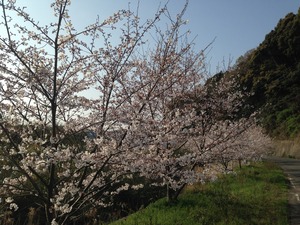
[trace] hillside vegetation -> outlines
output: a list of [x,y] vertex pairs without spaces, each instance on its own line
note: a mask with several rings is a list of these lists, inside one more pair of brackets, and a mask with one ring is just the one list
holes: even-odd
[[297,14],[290,13],[284,18],[280,20],[274,30],[267,34],[264,41],[255,49],[249,51],[238,59],[231,73],[239,75],[241,86],[245,89],[254,93],[247,101],[255,107],[252,109],[261,111],[260,118],[263,125],[266,129],[268,133],[274,137],[281,138],[292,138],[297,136],[300,131],[300,40],[300,8]]

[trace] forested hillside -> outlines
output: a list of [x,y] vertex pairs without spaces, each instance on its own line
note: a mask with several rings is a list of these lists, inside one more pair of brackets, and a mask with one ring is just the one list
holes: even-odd
[[269,134],[278,138],[288,138],[295,137],[300,131],[300,8],[297,14],[290,13],[284,18],[280,20],[274,30],[267,34],[264,41],[255,49],[249,51],[238,59],[231,73],[239,75],[241,86],[245,89],[254,93],[247,101],[254,106],[254,110],[260,111],[260,119]]

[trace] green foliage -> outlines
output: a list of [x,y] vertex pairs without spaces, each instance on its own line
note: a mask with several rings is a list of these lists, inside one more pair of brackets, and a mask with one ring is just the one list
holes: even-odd
[[238,59],[236,64],[232,73],[239,75],[241,85],[244,89],[255,93],[246,101],[253,106],[253,110],[260,111],[260,119],[269,134],[278,137],[291,137],[299,133],[300,127],[298,116],[300,112],[300,22],[300,8],[298,14],[289,13],[285,18],[280,20],[275,29],[265,36],[265,40],[254,50],[249,51],[243,56]]
[[152,204],[147,208],[118,221],[111,224],[113,225],[135,225],[139,224],[148,225],[171,225],[176,224],[181,225],[200,224],[204,225],[221,224],[227,225],[248,224],[266,225],[273,224],[283,225],[288,224],[287,217],[287,184],[283,171],[273,164],[265,163],[261,163],[244,167],[235,174],[227,175],[212,183],[205,185],[200,185],[192,190],[188,190],[180,196],[177,202],[171,204],[166,201],[166,199],[162,199]]

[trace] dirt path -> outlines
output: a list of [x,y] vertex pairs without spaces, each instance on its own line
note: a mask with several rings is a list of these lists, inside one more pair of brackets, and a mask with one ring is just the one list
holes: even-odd
[[280,166],[284,171],[286,173],[288,178],[290,182],[289,203],[289,214],[290,224],[293,225],[300,225],[300,160],[287,158],[269,157],[266,160],[274,162]]

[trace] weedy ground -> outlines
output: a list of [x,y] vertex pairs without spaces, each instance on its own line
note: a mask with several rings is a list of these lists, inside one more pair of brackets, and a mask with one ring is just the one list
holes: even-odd
[[150,205],[144,209],[111,224],[113,225],[193,225],[242,225],[288,225],[287,208],[287,201],[288,183],[281,169],[271,163],[263,162],[265,163],[255,163],[237,170],[233,174],[221,176],[217,181],[203,185],[195,185],[186,189],[180,196],[178,201],[170,203],[165,199],[161,199]]

